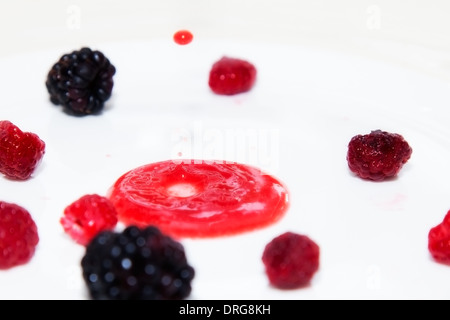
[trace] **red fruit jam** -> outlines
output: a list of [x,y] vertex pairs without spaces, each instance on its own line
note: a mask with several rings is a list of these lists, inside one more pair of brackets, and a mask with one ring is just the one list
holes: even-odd
[[174,34],[173,38],[175,42],[176,43],[180,45],[185,45],[190,43],[193,39],[193,35],[190,31],[186,30],[179,30]]
[[142,226],[155,225],[165,233],[175,237],[204,238],[231,235],[249,231],[267,226],[279,220],[288,208],[288,193],[284,185],[272,176],[262,173],[259,169],[242,164],[194,160],[169,160],[161,162],[144,165],[128,172],[121,176],[110,189],[108,193],[109,198],[116,208],[120,221],[127,225],[135,225]]

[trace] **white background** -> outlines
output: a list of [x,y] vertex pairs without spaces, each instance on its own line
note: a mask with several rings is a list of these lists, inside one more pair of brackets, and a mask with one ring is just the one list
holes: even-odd
[[[36,219],[41,239],[35,257],[28,265],[0,273],[0,299],[87,299],[78,264],[84,250],[65,236],[58,222],[65,206],[85,193],[104,193],[120,174],[146,162],[162,160],[174,155],[180,146],[177,135],[188,134],[194,146],[190,151],[193,156],[230,155],[212,143],[227,133],[246,129],[269,134],[271,146],[276,152],[271,162],[256,161],[285,182],[291,193],[292,205],[287,215],[279,224],[263,230],[226,239],[183,240],[189,257],[197,271],[191,299],[446,299],[450,297],[449,268],[431,261],[426,247],[428,229],[440,222],[450,206],[450,131],[448,127],[450,100],[450,3],[446,1],[235,1],[2,1],[0,5],[0,92],[2,96],[0,118],[13,121],[25,130],[37,132],[47,142],[47,152],[42,164],[30,181],[19,184],[0,178],[0,198],[26,206]],[[46,73],[60,55],[88,45],[103,50],[119,70],[115,78],[114,95],[105,113],[98,117],[73,119],[49,103],[44,83]],[[321,245],[321,268],[309,287],[292,291],[280,291],[268,286],[260,259],[263,247],[271,238],[288,229],[308,234]],[[352,135],[379,128],[403,133],[413,148],[413,156],[396,180],[379,184],[360,180],[349,174],[345,161],[346,144]],[[229,99],[212,95],[203,83],[210,64],[224,54],[235,54],[251,60],[258,66],[258,84],[250,94]],[[193,43],[183,48],[173,45],[172,34],[179,29],[189,29],[195,34]]]

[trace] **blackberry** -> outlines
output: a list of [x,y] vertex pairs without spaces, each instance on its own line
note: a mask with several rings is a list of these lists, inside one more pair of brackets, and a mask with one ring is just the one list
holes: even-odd
[[195,273],[193,268],[188,264],[183,245],[161,232],[158,228],[151,226],[144,228],[139,228],[135,226],[129,226],[120,233],[111,231],[103,231],[96,235],[87,246],[85,254],[81,261],[84,279],[92,299],[99,300],[179,300],[187,297],[191,291],[191,283]]
[[56,105],[62,105],[65,111],[70,114],[79,115],[95,114],[100,112],[103,108],[105,102],[111,97],[113,86],[113,77],[116,71],[114,67],[101,51],[94,51],[89,48],[85,47],[64,55],[52,67],[48,74],[46,82],[46,86],[49,93],[51,102]]

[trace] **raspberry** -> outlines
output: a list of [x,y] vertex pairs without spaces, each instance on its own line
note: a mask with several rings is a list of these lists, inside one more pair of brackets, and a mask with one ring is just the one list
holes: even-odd
[[101,51],[95,51],[85,47],[62,56],[52,67],[47,76],[46,86],[49,93],[51,102],[56,105],[62,105],[65,111],[71,114],[78,115],[97,114],[102,110],[106,101],[111,97],[113,86],[113,77],[116,71],[114,67]]
[[439,262],[450,264],[450,210],[449,210],[441,223],[430,229],[428,236],[428,249],[434,259]]
[[83,196],[65,208],[64,215],[60,220],[60,222],[66,232],[78,243],[85,246],[91,239],[101,231],[113,229],[117,223],[117,213],[112,203],[105,197],[95,194],[89,194]]
[[0,201],[0,269],[8,269],[20,265],[26,264],[33,256],[39,240],[37,227],[29,212],[24,208],[16,204]]
[[263,253],[262,260],[265,266],[267,276],[272,285],[280,289],[295,289],[307,285],[315,274],[319,267],[319,246],[312,240],[309,237],[291,232],[287,232],[275,238],[266,245]]
[[36,134],[29,132],[23,132],[15,125],[9,121],[5,120],[0,121],[0,172],[11,179],[20,180],[25,180],[29,179],[41,161],[45,152],[45,143]]
[[412,149],[402,136],[398,134],[379,130],[373,130],[370,134],[354,136],[348,144],[348,148],[347,159],[350,170],[363,179],[367,179],[376,181],[380,181],[397,175],[400,170],[403,166],[410,158],[412,153]]
[[209,78],[209,86],[214,93],[222,95],[232,95],[249,91],[255,83],[257,70],[254,65],[247,61],[239,59],[227,57],[222,57],[221,59],[214,63],[210,71]]
[[194,269],[188,264],[183,245],[164,234],[155,227],[151,226],[141,229],[135,226],[129,226],[120,233],[109,231],[104,231],[98,234],[88,245],[81,263],[84,279],[92,299],[101,300],[177,300],[187,297],[191,291],[191,282],[194,277]]

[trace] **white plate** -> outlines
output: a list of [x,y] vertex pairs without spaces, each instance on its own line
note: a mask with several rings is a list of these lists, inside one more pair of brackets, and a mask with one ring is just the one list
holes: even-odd
[[[78,118],[69,116],[50,103],[44,83],[48,71],[62,54],[80,48],[65,44],[14,53],[0,58],[2,98],[0,118],[10,120],[24,130],[37,133],[48,145],[43,161],[31,180],[17,183],[0,177],[1,200],[16,203],[28,209],[38,225],[40,240],[35,256],[27,265],[0,272],[0,299],[88,299],[79,266],[85,249],[65,235],[59,221],[65,207],[85,193],[104,194],[120,175],[142,164],[180,157],[223,159],[255,165],[282,180],[290,191],[291,206],[282,221],[261,230],[227,238],[195,240],[182,239],[189,261],[196,271],[191,299],[447,299],[450,294],[449,267],[438,264],[431,259],[427,249],[428,230],[441,221],[450,206],[450,129],[448,125],[450,98],[448,81],[403,65],[312,45],[271,43],[195,37],[191,45],[177,46],[169,36],[145,40],[95,41],[91,47],[102,51],[117,68],[112,98],[101,115]],[[298,290],[282,291],[269,286],[261,259],[264,246],[272,239],[287,230],[309,235],[321,248],[320,267],[310,286]],[[350,174],[346,161],[347,144],[353,135],[370,132],[375,128],[402,134],[413,148],[413,155],[395,180],[378,183],[362,180]],[[256,86],[248,93],[227,97],[214,95],[206,85],[211,64],[225,55],[246,59],[255,64],[258,73]],[[385,51],[398,52],[397,45],[383,43]]]

